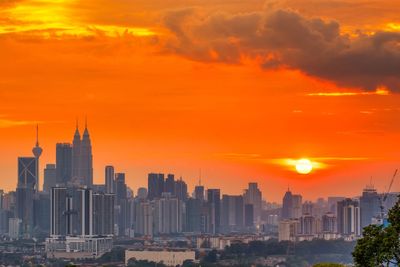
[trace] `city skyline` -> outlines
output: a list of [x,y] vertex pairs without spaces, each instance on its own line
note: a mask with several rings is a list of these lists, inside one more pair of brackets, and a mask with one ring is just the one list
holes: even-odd
[[[56,178],[57,184],[61,184],[70,179],[74,180],[74,177],[85,176],[93,176],[94,170],[88,173],[78,175],[82,172],[75,167],[76,163],[74,165],[74,161],[80,161],[79,156],[75,156],[74,147],[78,147],[80,152],[81,140],[78,138],[81,138],[78,121],[76,121],[75,132],[71,142],[57,142],[55,150],[59,154],[58,150],[64,148],[70,149],[70,156],[71,158],[69,164],[64,162],[66,157],[62,154],[57,156],[57,160],[62,159],[62,162],[58,164],[64,173],[66,171],[64,166],[66,163],[67,169],[70,168],[69,176],[63,178],[59,177],[61,174],[56,173]],[[359,197],[365,188],[374,188],[380,192],[378,193],[386,193],[387,187],[380,191],[378,187],[376,189],[371,176],[369,180],[363,187],[361,187],[359,191],[352,195],[339,194],[319,195],[315,198],[307,198],[307,192],[300,191],[293,187],[290,188],[306,197],[304,199],[314,201],[321,197],[326,199],[328,197]],[[202,169],[198,169],[198,174],[197,181],[193,181],[193,185],[189,182],[189,195],[196,190],[194,188],[200,184],[206,189],[211,188],[221,188],[222,192],[221,194],[244,194],[246,191],[245,187],[239,189],[239,191],[226,191],[223,187],[215,186],[207,186],[207,179],[202,174]],[[107,175],[107,169],[111,167],[114,176],[114,169],[116,165],[111,163],[110,164],[103,166],[102,174],[98,178],[94,180],[93,184],[96,185],[105,184],[105,182],[110,175]],[[54,163],[57,167],[56,160],[53,161],[39,164],[40,172],[39,180],[40,184],[40,190],[43,190],[45,181],[44,180],[44,173],[47,167],[53,168],[52,167]],[[276,202],[282,204],[282,193],[289,191],[290,187],[290,183],[288,183],[287,187],[283,192],[277,191],[274,193],[281,194],[277,199],[269,199],[261,187],[261,190],[264,194],[263,199],[270,202]],[[138,188],[146,187],[146,183],[141,184],[133,183],[133,187],[127,179],[127,184],[135,194]],[[174,176],[177,172],[169,170],[155,171],[149,170],[145,175],[145,181],[149,173],[170,173]],[[84,130],[84,134],[89,140],[90,145],[89,129],[88,131],[87,120],[85,117]],[[305,175],[299,170],[297,165],[293,165],[291,171],[300,176]],[[34,148],[39,147],[39,136],[38,138],[39,125],[36,125],[36,142]],[[399,192],[396,188],[396,181],[395,179],[390,192]],[[247,186],[247,183],[257,182],[257,178],[253,181],[251,179],[243,186]],[[304,159],[292,159],[303,164]],[[124,176],[129,177],[129,173],[123,172]],[[33,149],[31,157],[36,157]],[[191,181],[189,177],[184,177],[186,181]],[[391,177],[387,177],[387,182],[389,183]],[[115,175],[118,175],[122,170],[117,167],[120,170]],[[82,181],[86,181],[86,179],[81,177]],[[182,179],[182,174],[177,177]],[[91,154],[91,146],[90,148],[90,152],[85,152]],[[34,188],[38,187],[35,183]],[[114,193],[116,192],[110,191],[109,193]],[[42,153],[43,148],[40,148]],[[15,190],[15,187],[10,189]],[[313,168],[311,172],[315,171]],[[84,160],[85,163],[88,160]],[[102,171],[96,171],[100,173]],[[90,186],[91,183],[87,184]],[[54,184],[49,187],[56,185]]]
[[[249,181],[256,181],[269,200],[278,201],[288,184],[310,199],[328,195],[355,195],[372,180],[379,191],[384,191],[394,170],[399,167],[400,150],[398,143],[400,136],[399,52],[400,29],[398,16],[400,4],[389,1],[339,0],[333,5],[330,0],[251,0],[247,1],[201,0],[180,1],[136,0],[132,2],[104,0],[100,4],[96,1],[11,0],[0,2],[0,57],[2,61],[0,68],[0,145],[2,153],[0,163],[1,187],[10,190],[15,187],[16,157],[29,154],[34,142],[34,125],[40,124],[40,146],[45,150],[40,158],[41,173],[46,163],[54,163],[56,142],[69,142],[77,116],[83,133],[84,116],[88,117],[93,146],[94,183],[102,181],[104,165],[114,164],[127,173],[127,184],[135,188],[145,183],[146,173],[154,171],[170,172],[184,176],[191,188],[198,179],[200,168],[205,183],[212,187],[220,187],[233,194],[238,194]],[[309,159],[315,170],[306,175],[298,175],[293,165],[300,158]],[[393,188],[400,192],[400,183],[396,181]]]

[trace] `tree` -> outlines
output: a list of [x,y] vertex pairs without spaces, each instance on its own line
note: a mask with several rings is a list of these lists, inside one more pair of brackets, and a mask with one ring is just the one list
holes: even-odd
[[383,226],[371,225],[364,228],[363,233],[363,237],[357,241],[357,244],[353,253],[352,253],[355,264],[358,267],[365,267],[388,266],[392,265],[399,266],[400,262],[400,195],[398,200],[394,207],[389,212],[388,218],[389,226],[385,227]]
[[333,263],[320,263],[313,266],[314,267],[344,267],[344,265]]

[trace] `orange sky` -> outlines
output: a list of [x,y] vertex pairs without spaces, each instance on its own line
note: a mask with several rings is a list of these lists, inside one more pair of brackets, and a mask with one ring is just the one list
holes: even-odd
[[[129,186],[134,189],[147,185],[147,172],[171,172],[186,179],[191,190],[198,179],[200,167],[206,187],[221,187],[225,193],[240,194],[249,181],[258,181],[267,201],[280,201],[288,184],[294,192],[303,194],[306,199],[335,195],[353,196],[358,194],[371,178],[378,190],[384,190],[395,168],[400,167],[400,97],[399,93],[400,39],[400,5],[389,1],[341,0],[337,1],[317,0],[246,1],[204,0],[179,1],[175,0],[88,0],[9,0],[0,2],[0,145],[1,149],[0,172],[0,187],[10,191],[16,187],[17,156],[29,155],[34,142],[36,121],[40,123],[40,141],[44,151],[40,165],[55,162],[55,142],[72,141],[76,116],[82,122],[87,115],[92,140],[96,183],[104,182],[103,169],[106,164],[113,164],[118,171],[126,172]],[[324,166],[308,175],[297,174],[292,166],[282,165],[283,159],[296,159],[305,157]],[[394,183],[394,190],[400,191],[400,178]]]

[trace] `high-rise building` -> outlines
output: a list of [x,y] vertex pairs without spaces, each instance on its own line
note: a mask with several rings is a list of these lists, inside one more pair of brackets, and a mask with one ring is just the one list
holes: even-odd
[[262,193],[260,189],[259,191],[258,184],[256,183],[249,183],[248,185],[248,189],[245,190],[244,194],[244,198],[245,204],[252,204],[254,209],[254,223],[258,225],[261,223],[261,219],[262,199]]
[[350,199],[346,199],[337,203],[337,227],[339,233],[345,236],[359,236],[361,233],[360,210],[358,201]]
[[68,185],[66,184],[71,181],[72,177],[72,145],[68,143],[57,143],[56,146],[56,184],[64,185]]
[[72,158],[72,176],[74,180],[78,180],[81,179],[80,162],[81,164],[81,137],[78,126],[78,123],[77,123],[72,144],[73,145]]
[[376,190],[371,186],[367,186],[364,190],[362,195],[360,198],[360,206],[361,224],[361,228],[363,228],[371,224],[373,218],[379,216],[381,212],[380,207],[380,197]]
[[209,207],[210,217],[210,231],[213,235],[214,234],[220,233],[220,229],[221,215],[220,211],[221,207],[220,198],[220,189],[208,189],[207,192],[207,202]]
[[115,188],[114,173],[114,167],[112,166],[106,166],[105,169],[105,183],[106,193],[112,194],[115,193]]
[[303,203],[302,208],[302,213],[303,215],[307,214],[310,215],[314,215],[313,208],[314,210],[314,205],[311,201],[307,201]]
[[153,209],[152,205],[150,201],[138,201],[136,204],[136,210],[135,208],[136,213],[135,220],[135,229],[136,233],[143,236],[147,236],[152,237],[153,235]]
[[16,217],[21,219],[22,225],[22,233],[25,238],[31,237],[33,233],[34,220],[33,213],[34,208],[33,206],[34,196],[36,191],[37,173],[38,173],[37,168],[37,158],[33,157],[19,157],[18,160],[18,182],[16,192]]
[[147,189],[148,188],[141,187],[137,189],[137,197],[140,199],[146,199],[148,194]]
[[43,191],[49,193],[52,187],[55,187],[57,183],[56,180],[56,165],[54,164],[46,164],[46,168],[44,170],[44,178]]
[[163,193],[161,198],[155,200],[154,215],[154,219],[155,227],[154,232],[156,235],[161,234],[174,234],[182,232],[183,220],[183,203],[177,197],[172,197],[170,193]]
[[43,151],[43,150],[39,145],[38,130],[38,126],[37,124],[36,131],[36,142],[35,146],[32,150],[32,152],[36,160],[35,162],[36,164],[36,171],[35,175],[36,179],[35,184],[35,192],[38,192],[40,188],[39,173],[39,159]]
[[243,196],[239,196],[223,195],[222,199],[221,218],[221,232],[225,233],[236,232],[242,231],[244,226],[244,217],[245,213],[244,208],[244,201]]
[[328,197],[328,211],[333,213],[336,217],[337,215],[337,203],[345,199],[345,197],[337,197],[333,196],[335,197]]
[[283,219],[289,219],[293,218],[293,196],[290,190],[288,188],[288,190],[285,194],[283,200],[282,212],[281,217]]
[[325,233],[336,233],[337,231],[337,219],[334,213],[330,212],[329,212],[322,216],[322,231]]
[[202,232],[201,227],[201,213],[203,201],[199,199],[193,198],[189,198],[186,203],[186,227],[185,231],[188,232],[198,233]]
[[114,200],[115,194],[94,193],[93,196],[93,235],[113,235],[114,231]]
[[50,193],[50,237],[66,236],[68,232],[67,231],[68,224],[70,228],[72,223],[69,217],[71,214],[67,214],[72,210],[72,204],[67,198],[67,187],[52,187]]
[[89,133],[87,126],[86,122],[84,132],[81,139],[80,133],[77,125],[73,140],[72,161],[72,175],[74,180],[78,180],[80,184],[90,187],[93,185],[93,161],[91,141]]
[[160,198],[162,194],[164,191],[164,174],[161,174],[151,173],[149,174],[148,175],[148,196],[149,200],[153,200],[155,198]]
[[175,184],[175,195],[179,200],[186,201],[188,196],[187,184],[182,180],[182,176],[180,179],[181,180],[176,181]]
[[299,221],[300,221],[300,233],[303,235],[315,235],[316,233],[316,222],[315,217],[309,214],[307,214],[302,216],[301,217]]
[[300,230],[300,224],[298,220],[296,219],[285,219],[279,222],[278,231],[279,241],[292,241],[292,242],[296,241],[296,237],[298,234]]
[[115,176],[115,182],[116,198],[115,203],[116,201],[116,220],[118,227],[118,235],[121,236],[125,236],[126,231],[129,227],[130,229],[129,222],[129,214],[128,210],[129,210],[127,195],[127,186],[125,182],[125,173],[116,173]]
[[302,215],[302,196],[300,195],[292,195],[292,207],[293,209],[292,214],[292,218],[296,218],[297,219],[301,217]]
[[251,204],[245,204],[244,210],[245,212],[245,225],[247,228],[251,228],[254,227],[254,206]]
[[82,138],[81,147],[80,158],[81,156],[80,165],[81,177],[83,180],[85,185],[89,187],[93,186],[93,162],[92,149],[90,137],[89,133],[86,122],[85,124],[85,129]]
[[172,174],[168,174],[166,179],[165,182],[164,192],[170,193],[173,196],[175,196],[175,184],[174,175]]
[[194,194],[194,198],[199,200],[204,201],[205,198],[204,193],[204,186],[200,185],[196,185],[198,186],[195,186]]
[[34,206],[33,214],[34,220],[34,228],[37,232],[42,233],[46,233],[48,234],[50,230],[50,202],[49,193],[47,192],[37,192],[39,193],[35,194],[33,207]]

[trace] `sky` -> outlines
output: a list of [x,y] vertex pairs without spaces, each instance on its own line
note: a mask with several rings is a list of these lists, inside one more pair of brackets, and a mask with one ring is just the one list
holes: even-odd
[[[127,183],[134,191],[147,184],[147,172],[173,173],[188,182],[190,192],[200,180],[208,188],[221,188],[225,194],[241,194],[249,182],[257,182],[266,200],[280,202],[287,188],[309,200],[330,196],[358,196],[366,185],[372,184],[381,192],[387,190],[391,177],[400,162],[400,2],[385,0],[266,0],[187,0],[0,0],[0,187],[8,191],[15,189],[17,182],[17,156],[30,156],[35,142],[35,125],[39,124],[40,145],[44,148],[40,163],[42,170],[47,163],[55,163],[55,143],[71,142],[77,119],[82,133],[86,117],[92,140],[94,159],[94,183],[104,183],[104,165],[113,164],[117,171],[126,173]],[[310,159],[313,169],[309,174],[298,174],[294,166],[300,158]],[[393,191],[400,191],[399,176],[393,185]]]

